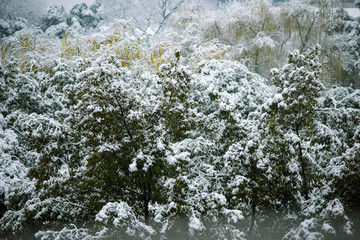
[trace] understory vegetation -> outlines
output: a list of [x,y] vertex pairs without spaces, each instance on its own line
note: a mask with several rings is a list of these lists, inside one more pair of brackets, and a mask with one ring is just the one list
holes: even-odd
[[359,239],[360,232],[360,19],[349,16],[335,0],[306,1],[290,0],[280,4],[269,0],[251,0],[226,2],[173,0],[129,1],[105,0],[89,5],[80,3],[67,12],[63,6],[51,6],[38,25],[30,25],[24,18],[14,17],[0,19],[1,56],[0,73],[0,238],[5,239],[350,239]]

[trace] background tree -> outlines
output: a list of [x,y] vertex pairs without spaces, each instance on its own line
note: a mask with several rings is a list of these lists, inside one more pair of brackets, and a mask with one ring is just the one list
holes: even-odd
[[29,25],[36,25],[40,24],[42,15],[46,13],[46,1],[42,0],[36,0],[31,2],[29,1],[14,0],[10,1],[6,0],[1,0],[0,3],[2,7],[0,11],[0,18],[6,20],[13,20],[17,18],[22,18],[26,19],[29,23]]
[[145,1],[141,0],[133,1],[105,0],[104,5],[108,16],[119,16],[119,13],[122,18],[131,20],[132,24],[143,31],[145,31],[150,27],[154,33],[159,33],[165,26],[169,20],[172,15],[179,9],[179,7],[185,3],[185,0],[159,0]]

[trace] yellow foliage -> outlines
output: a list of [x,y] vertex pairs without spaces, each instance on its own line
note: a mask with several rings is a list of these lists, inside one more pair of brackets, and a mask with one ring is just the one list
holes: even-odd
[[19,35],[18,35],[15,40],[9,41],[2,41],[1,44],[1,54],[2,60],[3,60],[12,56],[16,58],[22,58],[27,52],[32,51],[35,49],[36,39],[36,37],[32,37],[28,34],[27,33],[23,33]]
[[96,52],[100,47],[100,45],[96,39],[90,39],[88,40],[89,46],[89,50],[93,52]]
[[19,68],[21,73],[31,72],[36,73],[39,68],[39,56],[47,51],[47,49],[43,43],[39,39],[38,32],[28,31],[19,32],[12,37],[1,41],[1,63],[4,64],[7,59],[13,57],[17,60]]
[[171,55],[166,55],[165,53],[172,48],[172,45],[166,42],[165,43],[161,43],[156,45],[150,55],[149,60],[150,65],[152,69],[157,70],[159,69],[160,65],[164,64],[165,63],[170,62],[171,58]]
[[62,41],[62,52],[61,57],[68,57],[73,56],[75,48],[76,47],[72,46],[71,41],[69,39],[69,31],[66,31],[64,35],[64,37]]
[[109,54],[113,55],[120,60],[123,67],[128,67],[132,65],[135,61],[147,58],[146,57],[146,54],[141,45],[141,38],[136,37],[131,26],[128,26],[127,22],[118,22],[114,24],[113,29],[110,34],[101,39],[101,37],[98,39],[93,38],[87,40],[87,45],[90,51],[86,52],[91,54],[91,56],[99,56],[105,54]]
[[34,46],[34,44],[33,40],[31,40],[29,36],[25,35],[20,35],[19,38],[20,45],[23,50],[28,51],[33,50]]
[[120,42],[116,44],[112,44],[110,49],[112,53],[114,53],[116,58],[120,60],[123,67],[127,66],[131,66],[134,61],[141,59],[144,54],[141,45],[140,39],[135,40],[137,41],[128,41],[124,42],[124,43]]
[[11,47],[10,43],[6,42],[7,41],[2,41],[1,44],[1,57],[2,63],[3,65],[3,61],[8,58],[9,54],[10,56],[10,51]]
[[189,64],[193,69],[197,69],[199,63],[203,60],[209,60],[213,59],[220,60],[233,60],[227,52],[227,49],[223,47],[225,46],[219,45],[215,42],[208,42],[201,46],[200,46],[196,52],[192,54],[192,55],[189,60]]
[[114,25],[112,27],[112,32],[110,35],[106,36],[105,44],[109,44],[110,45],[120,42],[125,39],[127,34],[125,33],[131,33],[132,35],[133,30],[131,26],[126,22],[122,21],[121,21],[114,23]]
[[120,42],[121,38],[121,32],[119,28],[115,28],[114,33],[108,36],[107,37],[105,43],[108,44],[113,44],[119,42]]
[[271,33],[271,32],[275,32],[277,28],[276,24],[275,26],[275,21],[269,17],[268,16],[265,20],[264,30]]

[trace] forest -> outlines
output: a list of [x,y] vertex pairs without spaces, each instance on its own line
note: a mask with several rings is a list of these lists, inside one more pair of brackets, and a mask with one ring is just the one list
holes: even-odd
[[[0,188],[0,239],[145,239],[149,240],[212,239],[283,239],[287,240],[314,239],[360,239],[360,18],[351,16],[343,9],[340,0],[228,0],[106,0],[77,4],[68,10],[62,5],[45,6],[45,1],[0,0]],[[360,0],[355,0],[356,7],[360,8]]]

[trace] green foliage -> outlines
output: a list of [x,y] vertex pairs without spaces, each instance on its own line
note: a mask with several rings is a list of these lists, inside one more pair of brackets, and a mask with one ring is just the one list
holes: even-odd
[[269,106],[274,113],[269,118],[275,118],[274,121],[290,128],[300,128],[302,125],[311,127],[316,116],[316,111],[314,111],[317,106],[317,99],[320,95],[320,91],[324,88],[319,79],[320,77],[321,66],[319,63],[320,48],[317,44],[313,49],[308,51],[302,56],[297,50],[289,54],[288,63],[281,71],[273,70],[272,74],[273,74],[272,80],[275,86],[279,88],[279,95],[275,95],[273,103]]
[[[297,1],[289,1],[277,7],[269,1],[248,0],[226,4],[214,12],[204,12],[197,4],[171,5],[172,1],[163,1],[162,9],[171,9],[175,12],[164,12],[159,31],[168,18],[175,25],[171,34],[153,35],[151,29],[143,32],[125,20],[118,21],[111,27],[89,36],[78,34],[75,27],[93,28],[101,21],[99,2],[92,6],[76,5],[68,15],[61,7],[53,7],[44,20],[47,36],[39,30],[23,29],[11,37],[2,40],[0,75],[0,237],[5,239],[35,237],[39,239],[110,239],[114,238],[147,239],[248,239],[341,238],[356,237],[357,215],[350,212],[359,208],[359,189],[360,95],[358,90],[347,87],[335,87],[325,90],[320,78],[329,78],[331,66],[338,56],[335,72],[350,71],[353,77],[356,73],[356,41],[350,41],[359,27],[351,19],[330,21],[335,12],[327,6],[330,1],[322,1],[319,8]],[[345,45],[335,45],[334,40],[338,34],[348,37]],[[272,81],[268,81],[253,71],[267,76],[270,67],[285,66],[272,70]],[[353,54],[347,58],[336,55],[341,48]],[[47,39],[50,34],[58,32],[64,39]],[[328,61],[330,65],[325,68],[319,63]],[[317,42],[323,42],[323,55]],[[283,55],[289,51],[287,64]],[[177,7],[184,16],[175,14]],[[330,31],[330,23],[337,23]],[[63,32],[70,24],[73,28]]]
[[[308,157],[310,153],[311,139],[314,130],[313,128],[316,115],[317,100],[323,87],[319,79],[320,71],[320,66],[318,57],[321,52],[317,44],[313,49],[309,50],[303,55],[296,51],[289,54],[288,63],[280,71],[275,69],[272,72],[273,76],[272,80],[278,88],[278,92],[265,107],[266,118],[268,130],[264,134],[269,134],[269,136],[262,136],[265,140],[266,151],[269,156],[274,171],[275,185],[281,202],[286,205],[290,202],[289,207],[296,204],[298,195],[297,191],[301,191],[302,196],[308,199],[311,188],[312,179],[313,165]],[[301,183],[297,180],[301,179]]]

